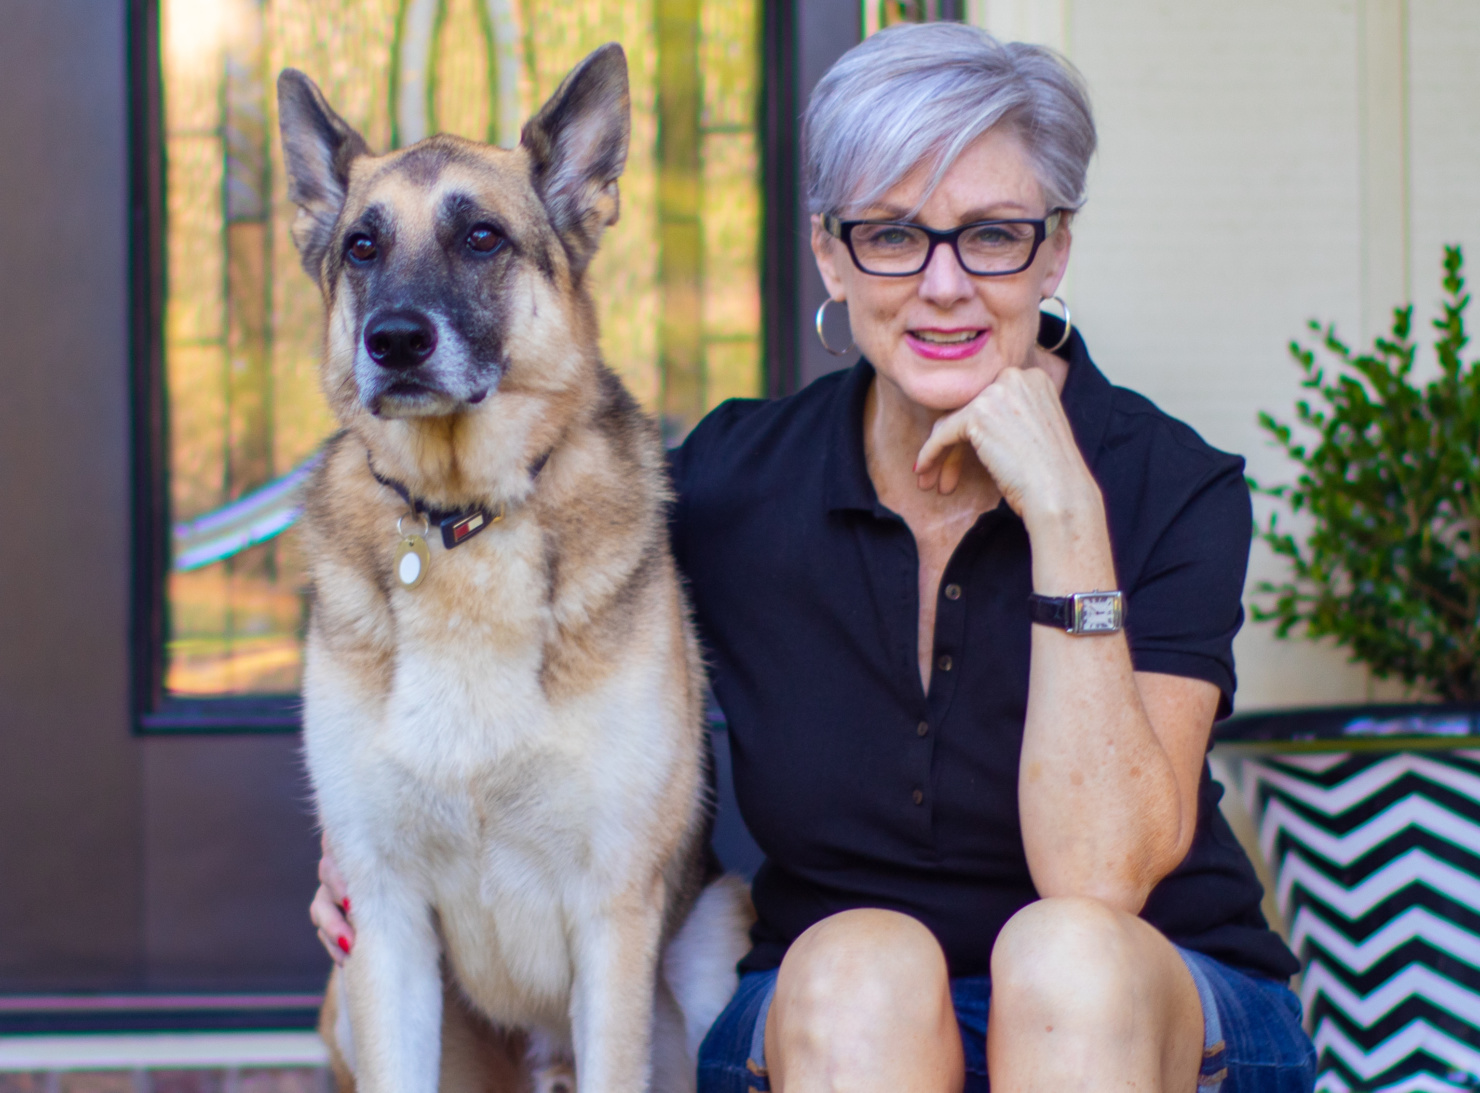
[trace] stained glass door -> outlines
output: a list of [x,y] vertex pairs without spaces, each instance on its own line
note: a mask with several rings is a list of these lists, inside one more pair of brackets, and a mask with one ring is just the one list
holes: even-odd
[[166,589],[165,692],[190,697],[284,694],[298,690],[303,623],[302,568],[293,531],[300,488],[333,421],[316,383],[321,301],[294,252],[272,88],[276,73],[287,65],[305,70],[376,150],[404,146],[438,130],[512,146],[522,122],[582,56],[605,41],[621,41],[628,54],[632,93],[632,144],[623,188],[623,214],[592,269],[606,359],[675,439],[720,400],[761,393],[760,292],[759,0],[575,0],[555,6],[527,0],[161,0],[166,266],[163,343],[171,549]]

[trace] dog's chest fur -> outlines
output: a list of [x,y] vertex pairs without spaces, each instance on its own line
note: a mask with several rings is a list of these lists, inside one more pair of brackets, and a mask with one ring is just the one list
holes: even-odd
[[[427,578],[415,590],[384,582],[381,617],[360,624],[382,627],[392,638],[378,671],[351,683],[364,698],[359,711],[312,701],[320,683],[342,694],[347,661],[333,652],[338,604],[320,602],[311,633],[305,692],[314,708],[333,712],[310,720],[306,740],[309,763],[327,825],[337,839],[364,840],[341,857],[375,863],[382,882],[416,894],[435,911],[456,977],[490,1019],[513,1026],[538,1027],[566,1040],[572,963],[569,927],[633,873],[636,848],[652,843],[641,831],[661,809],[659,798],[680,764],[677,726],[653,722],[673,684],[660,670],[674,660],[647,641],[665,628],[637,625],[622,669],[599,674],[578,692],[552,695],[546,680],[546,659],[560,642],[559,605],[551,596],[547,531],[535,512],[517,511],[453,551],[434,544]],[[395,537],[383,535],[371,554],[388,575]]]

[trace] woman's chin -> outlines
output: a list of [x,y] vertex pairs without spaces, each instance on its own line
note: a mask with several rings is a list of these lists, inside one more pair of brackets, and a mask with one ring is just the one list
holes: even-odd
[[990,384],[1000,370],[994,363],[977,359],[945,362],[939,361],[926,362],[916,359],[905,363],[906,367],[892,369],[889,377],[911,403],[936,412],[950,413],[966,405]]

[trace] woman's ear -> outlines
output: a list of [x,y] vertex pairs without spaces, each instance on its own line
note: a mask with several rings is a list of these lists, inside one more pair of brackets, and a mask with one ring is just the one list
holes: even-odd
[[1042,298],[1047,299],[1055,294],[1065,274],[1072,246],[1071,214],[1065,214],[1054,234],[1046,240],[1042,250],[1048,252],[1049,262],[1046,268],[1042,285]]
[[831,298],[840,301],[847,297],[838,262],[840,255],[843,261],[847,261],[846,246],[824,229],[821,216],[814,213],[811,217],[811,245],[819,272]]

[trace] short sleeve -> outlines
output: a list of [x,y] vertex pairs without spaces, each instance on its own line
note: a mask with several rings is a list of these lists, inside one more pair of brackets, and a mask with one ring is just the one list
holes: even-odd
[[685,500],[689,484],[688,477],[695,462],[694,448],[697,442],[697,429],[692,431],[682,444],[668,450],[667,454],[669,475],[673,488],[673,498],[670,503],[668,516],[670,547],[681,572],[686,572],[686,509]]
[[694,495],[703,488],[706,477],[713,478],[714,462],[712,456],[726,429],[745,405],[760,401],[731,399],[724,402],[709,412],[690,432],[681,444],[667,451],[668,469],[674,492],[674,499],[669,510],[670,547],[681,572],[687,574],[692,560],[689,553]]
[[1221,691],[1218,719],[1230,715],[1235,687],[1233,640],[1243,622],[1242,596],[1252,536],[1252,509],[1241,458],[1225,456],[1172,516],[1153,543],[1128,593],[1126,626],[1134,669],[1200,679],[1215,684]]

